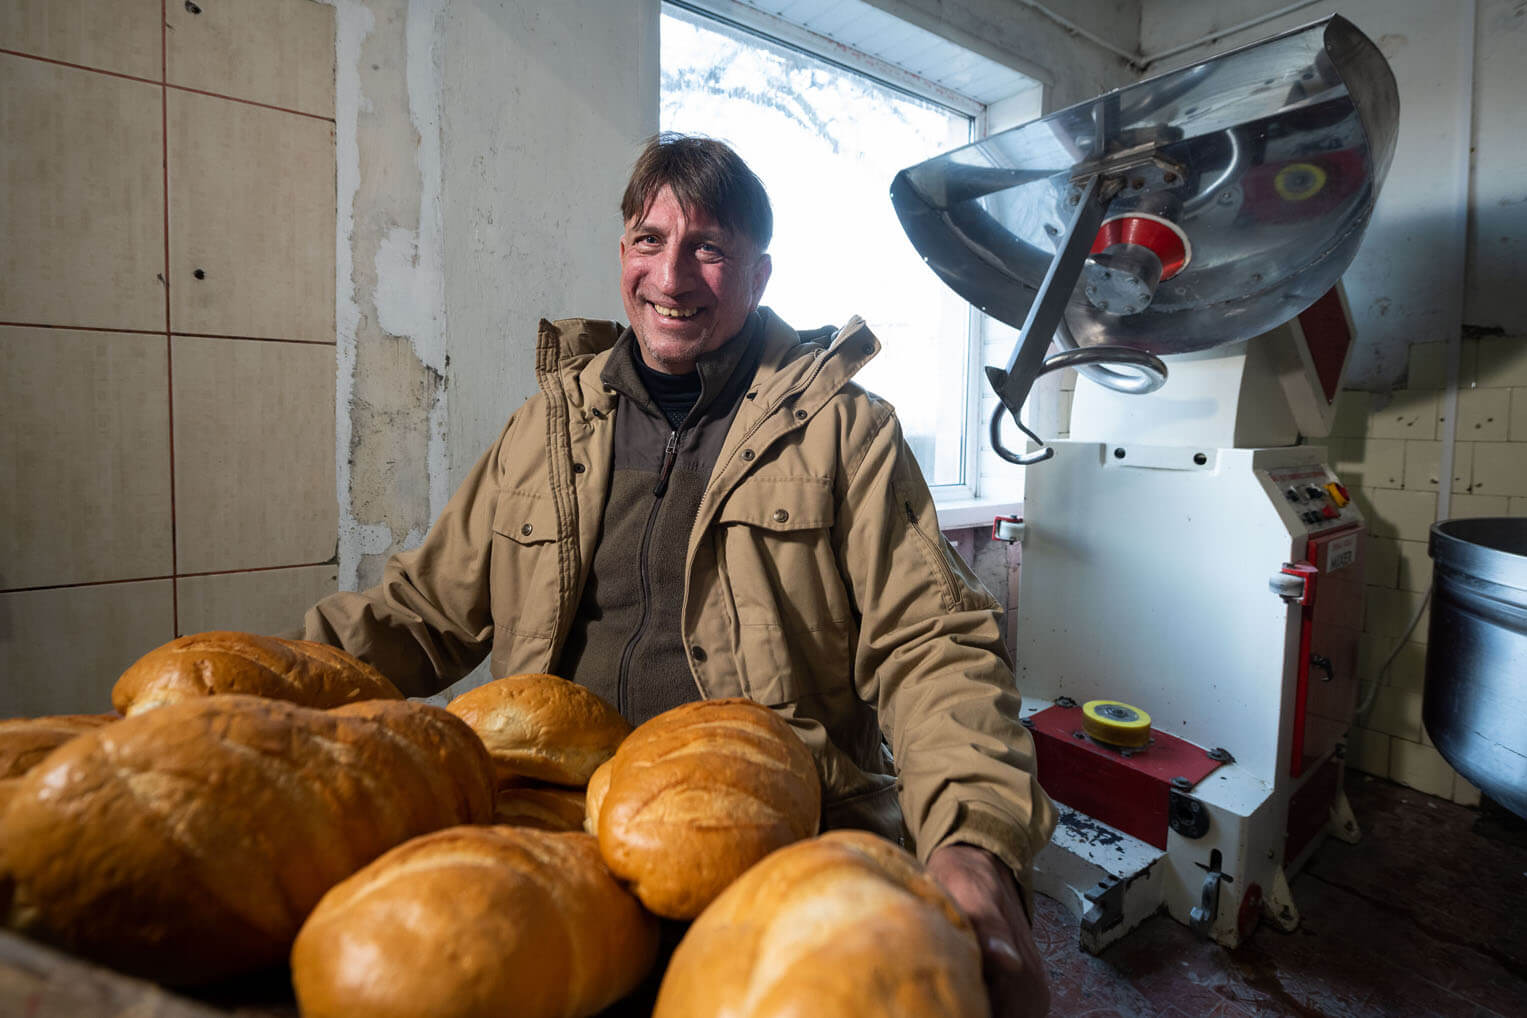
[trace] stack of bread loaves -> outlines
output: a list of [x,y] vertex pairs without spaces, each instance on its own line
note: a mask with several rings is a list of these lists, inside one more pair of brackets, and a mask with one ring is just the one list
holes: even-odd
[[492,765],[472,731],[445,710],[403,701],[368,701],[325,712],[258,697],[219,695],[180,702],[114,722],[65,743],[21,779],[0,817],[0,883],[9,889],[1,904],[6,926],[119,969],[172,984],[198,984],[284,960],[300,925],[325,891],[388,849],[410,838],[455,824],[485,822],[491,817]]
[[659,917],[695,921],[665,974],[658,1008],[664,1018],[746,1018],[774,1014],[982,1017],[986,1012],[975,939],[963,917],[908,854],[868,834],[816,834],[822,797],[812,753],[776,712],[743,698],[687,703],[632,729],[613,708],[580,686],[548,674],[502,678],[458,697],[443,710],[405,700],[385,677],[340,651],[314,644],[224,632],[181,638],[141,658],[117,681],[112,698],[121,715],[0,722],[0,918],[6,926],[115,968],[175,985],[203,984],[288,960],[303,1015],[586,1018],[632,993],[658,957]]

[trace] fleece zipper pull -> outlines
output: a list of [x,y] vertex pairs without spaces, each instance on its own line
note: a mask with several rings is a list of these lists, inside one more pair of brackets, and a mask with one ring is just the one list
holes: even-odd
[[668,481],[676,460],[679,432],[676,428],[670,434],[665,447],[663,460],[658,480],[653,492],[654,497],[661,498],[665,493],[668,486]]

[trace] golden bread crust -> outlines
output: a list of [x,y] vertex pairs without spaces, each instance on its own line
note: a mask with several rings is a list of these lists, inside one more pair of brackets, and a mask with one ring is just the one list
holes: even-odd
[[304,1018],[365,1015],[369,1018],[485,1018],[510,1014],[523,1018],[581,1018],[598,1012],[636,987],[656,960],[659,924],[608,874],[593,837],[582,833],[550,833],[519,827],[457,827],[411,841],[386,854],[327,893],[297,937],[291,956],[293,981]]
[[320,643],[224,631],[214,631],[180,637],[144,655],[121,675],[112,690],[112,703],[122,715],[131,715],[186,699],[224,693],[245,694],[284,700],[312,708],[325,709],[363,700],[403,699],[396,687],[376,669],[341,650]]
[[500,778],[522,777],[569,786],[584,787],[594,770],[610,756],[632,729],[616,710],[597,695],[571,681],[547,674],[522,674],[494,680],[456,697],[445,707],[466,721],[481,737],[498,767]]

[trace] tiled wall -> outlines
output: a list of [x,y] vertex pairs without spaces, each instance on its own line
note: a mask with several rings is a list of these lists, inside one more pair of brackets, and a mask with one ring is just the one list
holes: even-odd
[[[1427,550],[1428,531],[1436,516],[1443,420],[1446,344],[1430,343],[1410,347],[1407,385],[1386,402],[1365,392],[1342,392],[1336,425],[1328,442],[1335,469],[1355,492],[1370,525],[1365,632],[1360,665],[1363,679],[1370,681],[1397,645],[1401,647],[1382,679],[1370,713],[1353,734],[1348,761],[1358,769],[1395,780],[1428,793],[1471,804],[1478,801],[1479,791],[1452,770],[1427,737],[1421,718],[1429,608],[1403,645],[1399,639],[1430,585],[1432,566]],[[1462,342],[1450,517],[1527,516],[1527,337],[1493,337]]]
[[335,587],[335,329],[334,8],[307,0],[188,4],[162,0],[5,0],[0,10],[0,354],[4,364],[0,471],[0,715],[108,710],[110,685],[131,660],[175,635],[213,628],[288,630],[305,606]]

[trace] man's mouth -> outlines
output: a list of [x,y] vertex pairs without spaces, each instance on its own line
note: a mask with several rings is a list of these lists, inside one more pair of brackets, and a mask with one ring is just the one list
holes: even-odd
[[677,319],[690,319],[699,313],[700,308],[681,308],[668,306],[649,301],[650,306],[662,317]]

